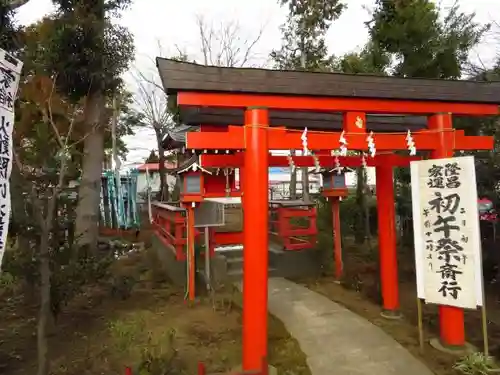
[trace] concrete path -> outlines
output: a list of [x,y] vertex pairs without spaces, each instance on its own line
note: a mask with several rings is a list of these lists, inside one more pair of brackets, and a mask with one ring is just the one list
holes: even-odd
[[300,344],[302,351],[306,354],[309,367],[313,375],[364,375],[368,374],[393,375],[433,375],[431,371],[397,342],[378,327],[342,306],[304,287],[282,278],[270,278],[269,283],[269,311],[283,322],[289,332]]

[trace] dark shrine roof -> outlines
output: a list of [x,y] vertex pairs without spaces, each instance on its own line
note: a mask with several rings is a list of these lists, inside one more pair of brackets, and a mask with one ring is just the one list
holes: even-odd
[[[323,73],[245,68],[234,68],[207,66],[161,58],[157,58],[156,62],[164,89],[169,96],[182,91],[240,93],[267,95],[312,96],[333,97],[372,98],[399,100],[417,100],[478,103],[500,103],[500,82],[487,82],[451,80],[417,79],[336,73]],[[336,130],[342,128],[342,116],[335,113],[270,110],[270,122],[272,126],[286,126],[292,128],[303,128]],[[243,109],[210,108],[180,106],[181,121],[187,125],[241,125],[243,121]],[[367,115],[367,129],[382,132],[396,132],[410,130],[414,131],[426,127],[426,117],[420,116]]]
[[167,133],[163,139],[163,146],[165,150],[169,150],[180,149],[185,145],[186,141],[186,133],[193,131],[198,131],[200,127],[196,126],[191,126],[182,124],[168,130]]

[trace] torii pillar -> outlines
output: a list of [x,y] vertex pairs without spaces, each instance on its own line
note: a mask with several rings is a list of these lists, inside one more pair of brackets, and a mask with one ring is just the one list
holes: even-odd
[[[464,310],[456,307],[439,305],[440,336],[441,344],[447,347],[465,347]],[[454,134],[452,130],[452,117],[451,113],[445,113],[443,114],[437,114],[433,115],[428,118],[428,129],[437,132],[440,144],[439,148],[431,152],[431,158],[435,159],[453,157],[454,149]]]
[[258,371],[262,369],[263,361],[267,358],[268,276],[268,253],[269,249],[268,230],[268,138],[269,114],[267,108],[248,108],[245,113],[245,127],[244,132],[245,146],[243,186],[244,255],[243,290],[243,371]]
[[397,257],[395,210],[393,168],[390,159],[391,155],[382,155],[387,159],[387,163],[382,163],[376,166],[376,191],[378,222],[379,255],[380,263],[380,269],[381,291],[383,303],[383,307],[382,316],[389,318],[396,318],[400,316],[398,311],[399,307],[399,289]]

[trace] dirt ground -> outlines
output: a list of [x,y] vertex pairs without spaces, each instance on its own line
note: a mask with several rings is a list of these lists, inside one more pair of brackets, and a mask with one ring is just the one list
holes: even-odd
[[[438,375],[445,375],[458,374],[452,368],[458,359],[456,356],[445,354],[433,348],[428,344],[428,339],[439,336],[439,326],[437,306],[431,305],[423,305],[423,317],[426,342],[424,352],[420,352],[417,324],[416,286],[412,254],[399,254],[400,300],[403,319],[399,320],[388,320],[381,317],[380,312],[381,301],[377,283],[378,273],[375,258],[375,251],[364,247],[355,246],[349,242],[344,247],[344,277],[340,285],[336,283],[331,275],[312,280],[300,280],[312,289],[330,298],[369,320],[384,330],[425,363]],[[498,295],[498,286],[488,286],[486,295],[488,320],[488,333],[490,348],[490,354],[500,358],[500,303]],[[481,311],[466,311],[465,317],[466,339],[481,351],[483,350],[483,343],[481,319]]]
[[[167,371],[150,374],[196,374],[198,361],[204,362],[209,372],[224,372],[237,366],[241,360],[241,310],[234,301],[236,291],[218,291],[214,297],[202,296],[192,305],[185,302],[183,290],[160,281],[153,267],[155,260],[150,258],[145,264],[141,254],[127,260],[128,265],[123,268],[133,272],[142,267],[131,294],[127,299],[112,297],[108,290],[99,287],[89,288],[85,294],[71,303],[63,312],[50,339],[52,364],[52,375],[100,375],[125,374],[125,365],[135,368],[142,362],[151,368],[161,367]],[[0,306],[0,373],[7,375],[33,374],[36,370],[36,307],[23,304],[21,298],[11,298]],[[304,356],[297,343],[288,333],[279,321],[271,318],[269,332],[269,362],[280,370],[280,374],[310,375]]]

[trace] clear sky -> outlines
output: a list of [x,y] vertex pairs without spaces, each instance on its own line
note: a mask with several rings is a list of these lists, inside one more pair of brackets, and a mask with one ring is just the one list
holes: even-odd
[[[186,0],[180,1],[158,0],[135,0],[133,6],[124,13],[120,23],[128,27],[134,36],[137,54],[134,67],[143,71],[149,70],[154,73],[154,58],[158,55],[169,56],[177,54],[176,45],[186,52],[193,58],[200,58],[200,49],[199,34],[196,23],[196,17],[201,14],[206,21],[216,24],[231,22],[239,22],[242,39],[254,39],[263,27],[263,34],[259,44],[255,45],[253,63],[261,65],[266,63],[270,50],[280,47],[280,32],[279,27],[285,19],[285,10],[279,8],[277,0]],[[347,9],[331,28],[328,34],[328,45],[330,52],[339,55],[356,49],[364,45],[368,35],[363,23],[369,19],[366,7],[372,7],[375,0],[349,0]],[[458,0],[463,11],[476,13],[478,22],[485,23],[500,20],[500,13],[495,13],[494,8],[498,10],[499,0]],[[150,131],[142,131],[126,140],[130,150],[126,162],[141,162],[149,154],[149,150],[155,148],[155,140]],[[52,11],[51,0],[32,0],[18,11],[18,21],[23,24],[30,24]],[[489,36],[473,53],[471,58],[475,59],[481,55],[481,61],[487,64],[492,62],[498,49],[493,36]],[[445,9],[453,4],[456,0],[439,0],[440,5]]]

